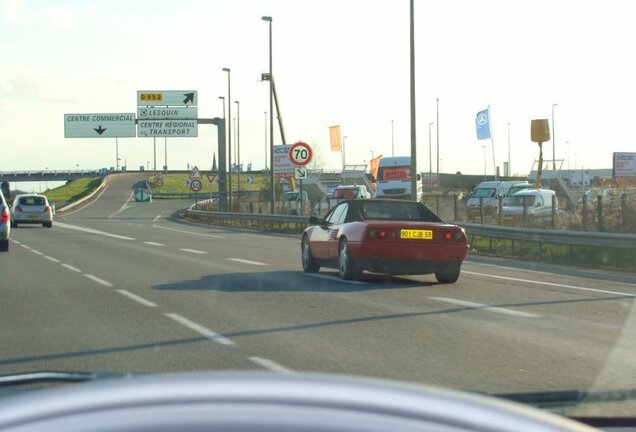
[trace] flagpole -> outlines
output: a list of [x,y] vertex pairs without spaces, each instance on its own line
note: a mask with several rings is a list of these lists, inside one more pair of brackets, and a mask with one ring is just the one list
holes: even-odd
[[490,107],[490,105],[488,105],[488,114],[489,124],[488,122],[489,128],[492,151],[493,167],[495,180],[498,180],[494,148],[494,140],[492,130],[492,117]]

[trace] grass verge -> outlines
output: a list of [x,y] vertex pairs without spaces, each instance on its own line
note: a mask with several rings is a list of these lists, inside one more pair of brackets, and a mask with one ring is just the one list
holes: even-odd
[[49,190],[43,193],[49,201],[56,203],[72,202],[82,198],[90,193],[100,186],[103,181],[103,177],[98,177],[94,178],[84,178],[71,181],[62,186]]

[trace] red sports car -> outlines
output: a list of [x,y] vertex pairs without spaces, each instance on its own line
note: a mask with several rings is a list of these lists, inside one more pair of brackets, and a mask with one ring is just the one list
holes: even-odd
[[460,275],[460,268],[468,249],[465,231],[459,226],[445,223],[423,204],[409,201],[370,199],[342,201],[323,218],[313,217],[309,220],[314,225],[305,229],[302,235],[301,244],[302,267],[305,272],[317,272],[321,266],[338,268],[340,276],[344,279],[357,279],[364,270],[378,273],[399,274],[434,274],[439,283],[455,283]]

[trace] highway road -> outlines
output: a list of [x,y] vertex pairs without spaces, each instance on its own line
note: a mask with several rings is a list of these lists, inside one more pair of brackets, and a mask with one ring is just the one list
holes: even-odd
[[30,225],[13,230],[11,252],[0,254],[0,374],[34,370],[91,370],[138,373],[190,370],[265,369],[287,373],[313,371],[380,377],[493,393],[542,390],[636,387],[633,354],[636,350],[636,278],[632,275],[552,266],[470,256],[464,264],[459,282],[451,285],[436,284],[434,276],[388,278],[381,275],[365,275],[361,281],[344,282],[331,269],[312,275],[302,273],[298,237],[187,223],[174,217],[190,201],[160,201],[136,203],[132,198],[133,177],[122,177],[111,182],[94,202],[57,216],[52,230]]

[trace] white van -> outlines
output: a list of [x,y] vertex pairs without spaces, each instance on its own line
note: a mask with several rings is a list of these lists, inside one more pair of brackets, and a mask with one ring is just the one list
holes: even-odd
[[499,199],[504,193],[502,186],[500,181],[486,181],[479,184],[470,195],[467,201],[467,210],[469,218],[473,218],[480,215],[480,201],[483,201],[483,207],[484,215],[490,215],[498,213]]
[[[377,176],[375,179],[376,185],[375,198],[384,198],[411,199],[411,156],[401,156],[399,157],[382,157],[379,162]],[[416,194],[418,202],[422,200],[422,182],[421,175],[418,170],[416,177],[417,190]]]
[[[524,212],[524,201],[525,199],[526,217],[535,221],[540,220],[546,221],[550,219],[553,211],[552,205],[553,199],[556,195],[553,190],[545,189],[524,189],[504,199],[502,210],[502,214],[505,220],[522,220]],[[555,210],[558,210],[558,202],[555,197],[554,201],[555,205]]]

